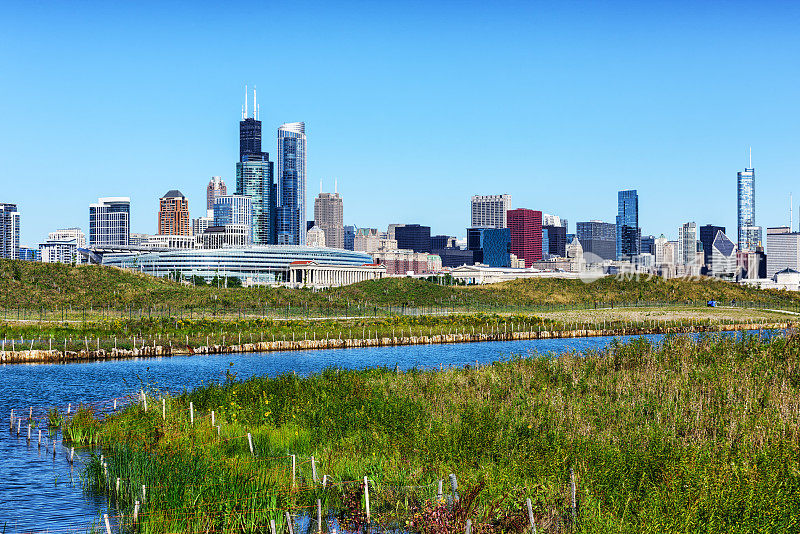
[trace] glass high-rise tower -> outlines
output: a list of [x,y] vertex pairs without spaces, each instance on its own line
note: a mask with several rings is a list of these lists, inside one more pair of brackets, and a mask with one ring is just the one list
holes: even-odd
[[639,254],[641,249],[640,245],[641,231],[639,227],[638,206],[638,195],[636,190],[624,190],[618,192],[618,215],[616,219],[616,260],[627,260]]
[[751,166],[743,171],[737,173],[737,200],[738,208],[737,212],[738,234],[738,246],[739,250],[755,251],[761,244],[761,228],[756,226],[755,217],[755,172],[750,161]]
[[275,219],[275,197],[274,164],[269,159],[269,154],[261,151],[261,123],[254,89],[253,116],[249,116],[248,107],[247,92],[240,122],[240,145],[239,150],[240,158],[236,165],[236,195],[244,195],[250,197],[252,205],[252,238],[254,244],[276,244]]
[[89,204],[89,244],[95,246],[109,246],[120,245],[125,246],[129,245],[130,233],[130,197],[106,197],[99,198],[97,203]]
[[19,259],[20,255],[20,215],[16,204],[8,203],[0,203],[0,258],[13,259]]
[[304,245],[306,236],[305,225],[306,151],[306,143],[305,126],[303,122],[285,123],[278,129],[277,146],[277,170],[276,183],[277,191],[276,222],[277,244]]

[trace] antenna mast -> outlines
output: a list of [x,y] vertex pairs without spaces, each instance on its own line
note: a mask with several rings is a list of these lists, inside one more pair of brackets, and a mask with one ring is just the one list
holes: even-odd
[[749,147],[749,167],[747,168],[751,169],[753,168],[752,165],[752,147]]

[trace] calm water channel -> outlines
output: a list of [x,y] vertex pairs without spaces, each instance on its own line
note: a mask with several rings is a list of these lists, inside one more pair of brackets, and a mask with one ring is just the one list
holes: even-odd
[[[613,337],[543,340],[307,351],[258,354],[237,354],[65,364],[0,365],[0,533],[43,532],[85,532],[106,512],[104,498],[85,494],[81,489],[79,460],[71,470],[67,461],[68,451],[57,444],[55,459],[51,448],[37,448],[38,431],[34,431],[30,447],[27,443],[27,425],[18,438],[15,432],[9,432],[8,420],[11,409],[27,414],[28,407],[58,407],[65,411],[68,403],[96,402],[135,393],[143,386],[173,390],[190,389],[204,382],[223,380],[226,370],[237,373],[239,379],[261,374],[273,376],[292,371],[305,375],[328,367],[361,368],[382,365],[402,368],[431,368],[493,362],[515,353],[581,351],[606,347]],[[656,340],[662,336],[644,336]]]

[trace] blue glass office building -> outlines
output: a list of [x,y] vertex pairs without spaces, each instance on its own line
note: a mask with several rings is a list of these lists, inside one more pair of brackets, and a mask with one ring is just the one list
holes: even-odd
[[510,257],[511,237],[509,228],[467,228],[467,249],[473,252],[473,258],[476,263],[482,263],[494,267],[511,267]]
[[641,232],[639,227],[638,206],[638,195],[636,190],[624,190],[618,192],[618,215],[616,219],[616,260],[627,260],[639,254],[641,250],[640,242]]
[[306,142],[305,127],[303,122],[285,123],[278,129],[277,148],[277,167],[276,230],[277,244],[304,245],[306,234],[304,226],[306,221],[305,208],[306,174]]
[[755,173],[754,168],[747,168],[742,172],[737,172],[737,204],[738,246],[739,250],[754,251],[761,246],[761,228],[756,226],[755,215]]
[[244,154],[244,161],[238,162],[236,166],[236,194],[250,197],[252,208],[252,233],[253,243],[261,245],[275,244],[275,197],[274,166],[266,152],[258,155],[252,154]]

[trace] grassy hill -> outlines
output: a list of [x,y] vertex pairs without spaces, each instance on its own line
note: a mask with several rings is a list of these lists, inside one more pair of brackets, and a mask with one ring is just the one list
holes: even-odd
[[317,292],[305,289],[269,288],[234,288],[194,287],[137,273],[102,266],[76,266],[0,260],[0,307],[7,308],[106,307],[140,307],[169,305],[173,308],[241,308],[277,308],[281,307],[340,308],[357,305],[378,306],[524,306],[528,305],[650,301],[682,303],[688,301],[701,302],[711,299],[794,306],[800,304],[800,295],[792,292],[754,289],[712,279],[697,281],[653,278],[649,280],[625,281],[607,277],[588,284],[579,280],[537,279],[518,280],[483,286],[442,286],[426,281],[407,278],[388,278]]

